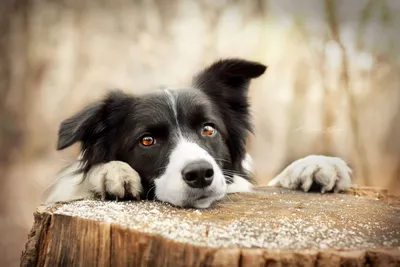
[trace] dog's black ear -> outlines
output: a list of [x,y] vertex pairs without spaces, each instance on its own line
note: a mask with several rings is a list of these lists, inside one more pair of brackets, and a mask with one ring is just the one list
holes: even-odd
[[91,131],[96,132],[102,129],[95,129],[100,127],[96,125],[95,121],[97,121],[96,117],[99,115],[101,110],[103,106],[103,102],[98,102],[89,105],[79,112],[73,116],[65,120],[61,123],[59,128],[58,137],[57,150],[61,150],[70,146],[77,142],[82,140],[87,131]]
[[95,139],[108,129],[110,129],[122,119],[117,116],[121,116],[121,113],[117,111],[124,107],[124,102],[129,99],[125,93],[117,91],[115,91],[108,94],[103,100],[89,105],[73,116],[63,121],[60,125],[58,135],[57,150],[61,150],[70,146],[77,142],[83,142],[88,141],[91,139]]
[[246,151],[245,145],[248,132],[253,130],[249,112],[248,93],[249,84],[251,79],[261,76],[265,71],[267,67],[259,63],[255,62],[238,59],[221,60],[213,64],[204,70],[194,78],[194,86],[206,93],[219,109],[222,115],[228,132],[227,141],[226,141],[229,148],[232,162],[232,168],[237,171],[242,171],[242,167],[241,162],[244,158]]
[[256,62],[239,59],[224,59],[216,62],[204,70],[194,78],[194,83],[195,85],[208,93],[211,90],[219,90],[215,87],[219,87],[223,86],[236,91],[236,93],[242,92],[247,93],[249,83],[252,78],[256,78],[260,76],[265,72],[267,67],[264,65]]

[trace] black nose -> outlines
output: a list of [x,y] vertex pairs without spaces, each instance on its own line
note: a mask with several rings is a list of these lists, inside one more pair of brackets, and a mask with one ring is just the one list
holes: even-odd
[[213,166],[208,162],[204,160],[199,160],[201,161],[197,161],[187,164],[182,171],[182,176],[185,181],[190,187],[197,188],[203,188],[210,185],[212,182],[214,173]]

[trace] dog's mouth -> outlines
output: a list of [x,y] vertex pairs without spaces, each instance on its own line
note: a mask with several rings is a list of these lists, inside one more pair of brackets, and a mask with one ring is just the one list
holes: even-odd
[[213,197],[214,196],[207,194],[203,194],[205,195],[202,195],[196,198],[195,201],[197,201],[209,198],[209,197]]
[[173,205],[174,206],[182,208],[187,208],[192,209],[190,208],[199,209],[204,209],[209,207],[213,204],[219,200],[220,200],[225,196],[225,192],[220,194],[202,194],[198,196],[194,197],[189,197],[183,200],[179,203],[176,203],[166,200],[157,199],[159,200],[157,201],[166,202]]
[[185,203],[183,206],[186,208],[207,208],[213,204],[215,202],[221,199],[226,195],[224,194],[208,193],[204,193],[200,195],[195,197],[186,199]]
[[155,198],[161,202],[165,202],[177,207],[186,208],[191,208],[200,209],[207,208],[217,201],[223,198],[227,192],[227,186],[225,180],[221,173],[217,171],[213,181],[210,185],[201,188],[189,186],[183,181],[177,179],[175,180],[170,176],[164,175],[155,181]]

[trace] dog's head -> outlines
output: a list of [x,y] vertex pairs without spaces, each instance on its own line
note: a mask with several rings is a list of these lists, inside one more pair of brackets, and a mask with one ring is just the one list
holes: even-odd
[[83,169],[86,173],[93,165],[115,160],[126,162],[141,175],[144,196],[161,200],[178,206],[189,207],[207,207],[214,201],[223,197],[227,189],[227,184],[232,183],[232,173],[243,174],[242,161],[245,156],[245,142],[247,135],[252,129],[250,121],[247,93],[250,80],[263,74],[267,67],[258,63],[236,59],[220,60],[195,76],[192,87],[178,90],[165,90],[155,93],[138,96],[129,95],[121,92],[112,92],[103,100],[88,106],[72,117],[62,122],[59,131],[58,150],[63,149],[77,142],[81,142]]

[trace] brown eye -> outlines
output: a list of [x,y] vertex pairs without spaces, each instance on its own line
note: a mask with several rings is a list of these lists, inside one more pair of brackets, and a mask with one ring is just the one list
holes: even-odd
[[143,146],[150,146],[154,144],[155,143],[155,139],[153,137],[149,136],[145,136],[141,138],[141,141],[140,141]]
[[211,125],[210,124],[206,124],[206,126],[205,124],[202,130],[202,135],[207,136],[212,136],[216,133],[216,129]]

